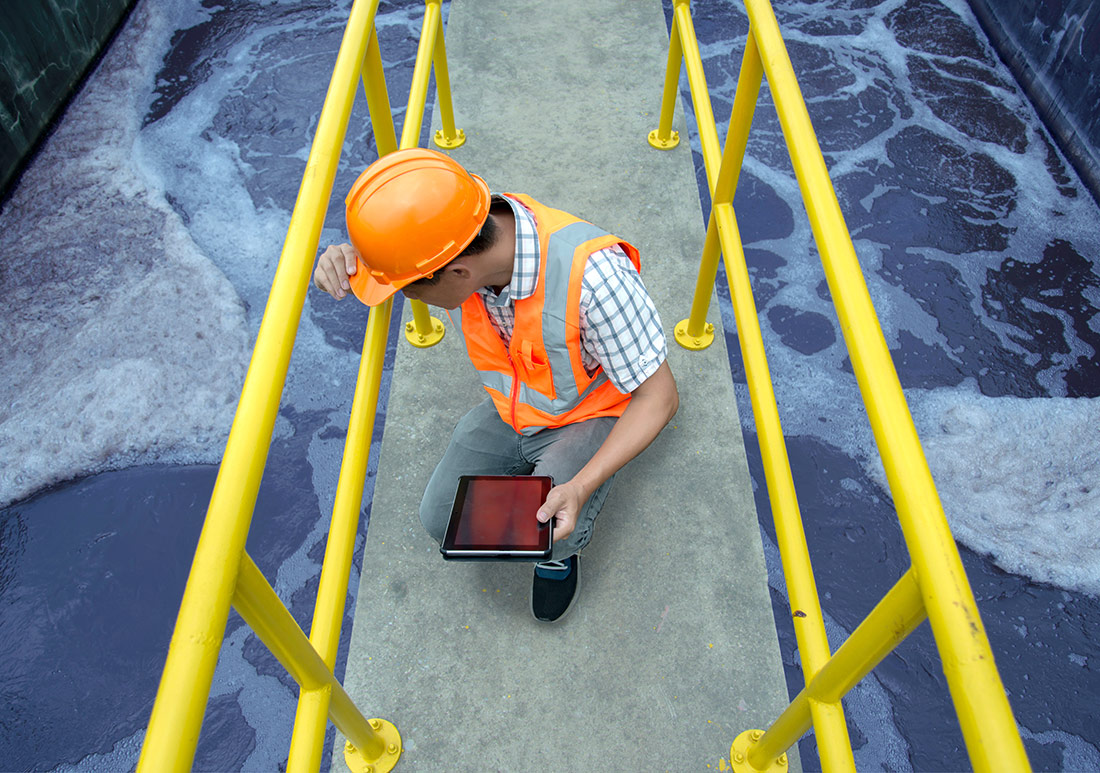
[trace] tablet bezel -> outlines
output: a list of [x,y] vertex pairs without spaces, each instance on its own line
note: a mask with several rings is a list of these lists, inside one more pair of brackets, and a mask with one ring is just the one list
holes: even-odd
[[539,485],[543,502],[554,481],[548,476],[464,475],[460,477],[446,532],[439,550],[445,559],[456,560],[506,560],[541,561],[549,559],[552,553],[553,535],[552,519],[544,524],[540,523],[538,527],[540,546],[536,550],[518,549],[514,546],[498,545],[485,545],[456,547],[455,542],[463,512],[467,494],[471,483],[478,480],[503,480],[522,481],[524,485]]

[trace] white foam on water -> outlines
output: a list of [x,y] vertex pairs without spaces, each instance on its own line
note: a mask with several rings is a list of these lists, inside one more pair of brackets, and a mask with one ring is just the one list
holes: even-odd
[[[243,95],[251,99],[261,98],[246,91],[263,67],[284,67],[288,54],[279,47],[281,38],[291,34],[286,26],[265,20],[246,32],[233,48],[217,59],[207,78],[179,101],[165,115],[143,129],[137,147],[138,162],[148,178],[156,181],[188,215],[188,231],[194,240],[229,279],[248,307],[248,325],[253,334],[258,330],[288,228],[295,191],[287,189],[285,201],[255,202],[247,186],[248,177],[258,172],[265,159],[261,156],[254,166],[243,158],[240,145],[209,128],[227,100]],[[317,291],[309,289],[282,400],[300,410],[346,411],[359,359],[355,353],[337,350],[325,341],[324,332],[310,319],[309,306],[316,299]],[[339,8],[308,18],[298,18],[295,29],[298,34],[343,23],[345,15]],[[301,159],[303,172],[313,137],[303,132],[299,147],[287,156]],[[294,105],[294,109],[320,113],[324,93],[318,91],[307,105]],[[172,24],[180,29],[194,23],[183,10]],[[396,23],[388,16],[380,18],[380,26]],[[332,503],[320,501],[323,509]]]
[[194,244],[179,218],[134,162],[134,145],[157,62],[171,32],[156,4],[139,3],[118,38],[27,170],[0,216],[0,293],[6,299],[0,317],[5,364],[0,379],[0,507],[51,484],[77,476],[153,462],[187,463],[216,461],[224,445],[247,360],[249,344],[242,305],[225,277]]
[[91,754],[85,757],[76,765],[64,763],[53,769],[52,773],[100,773],[114,773],[120,770],[132,769],[139,757],[146,732],[146,728],[142,727],[131,735],[116,741],[109,752],[97,754]]
[[[1065,398],[1064,374],[1082,357],[1092,359],[1097,353],[1074,333],[1071,319],[1059,309],[1024,300],[1025,305],[1062,321],[1066,353],[1050,353],[1052,366],[1035,376],[1054,399],[986,398],[972,387],[906,391],[957,538],[972,549],[991,555],[1005,569],[1042,581],[1092,593],[1100,592],[1100,548],[1085,526],[1100,513],[1091,481],[1098,477],[1097,401]],[[1007,229],[1008,249],[1002,252],[971,252],[959,257],[924,245],[907,248],[914,257],[950,264],[971,296],[970,310],[976,322],[996,334],[1001,347],[1018,355],[1025,365],[1039,360],[1018,343],[1033,333],[991,318],[982,305],[983,287],[1008,256],[1025,263],[1038,262],[1053,239],[1067,239],[1083,255],[1092,259],[1100,242],[1100,224],[1093,201],[1081,187],[1077,198],[1064,198],[1046,167],[1047,146],[1039,134],[1037,118],[1027,119],[1028,145],[1023,153],[968,137],[934,115],[920,99],[909,99],[917,112],[911,119],[896,118],[892,127],[859,147],[831,154],[833,177],[853,170],[869,159],[887,160],[885,142],[907,126],[920,125],[959,144],[968,153],[984,153],[1015,177],[1016,208],[998,219]],[[881,484],[885,478],[861,399],[844,364],[847,354],[831,304],[810,292],[825,276],[811,248],[812,239],[795,181],[788,169],[774,169],[749,154],[744,168],[771,186],[794,211],[794,230],[788,237],[749,244],[781,255],[788,263],[777,270],[780,288],[770,302],[825,315],[838,335],[833,345],[809,357],[782,343],[769,325],[766,307],[760,313],[785,434],[815,436],[856,460]],[[856,235],[855,246],[888,346],[896,347],[903,330],[950,357],[968,356],[950,347],[938,320],[906,292],[879,276],[883,246]],[[861,33],[828,38],[836,59],[856,68],[860,86],[880,77],[908,89],[908,56],[930,57],[900,46],[882,19],[901,3],[879,5]],[[1022,118],[1031,109],[1020,94],[989,86],[988,90]],[[956,0],[947,5],[977,29],[966,3]],[[891,187],[882,184],[862,205],[867,208]],[[1009,84],[1011,77],[999,63],[995,73]],[[1073,449],[1063,445],[1065,437],[1075,438]],[[983,191],[975,190],[976,201],[983,201]]]
[[971,383],[954,389],[906,390],[910,406],[949,521],[957,539],[975,551],[989,555],[1006,571],[1074,590],[1100,596],[1100,536],[1095,527],[1100,514],[1100,398],[1042,398],[985,397]]
[[1062,745],[1062,770],[1067,772],[1100,770],[1100,751],[1092,744],[1078,736],[1059,730],[1051,730],[1040,732],[1034,732],[1021,725],[1019,729],[1022,738],[1044,745],[1055,743]]

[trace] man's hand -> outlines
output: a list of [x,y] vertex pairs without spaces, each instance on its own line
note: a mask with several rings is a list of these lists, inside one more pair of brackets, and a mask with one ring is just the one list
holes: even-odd
[[545,503],[538,509],[537,518],[540,522],[545,523],[551,519],[555,519],[553,530],[553,541],[556,542],[569,536],[574,530],[580,510],[587,500],[589,494],[582,490],[578,484],[571,481],[552,488],[548,494]]
[[585,466],[569,481],[551,489],[536,516],[541,523],[555,517],[554,541],[565,538],[573,532],[580,511],[591,494],[620,469],[649,445],[678,410],[679,398],[674,378],[667,361],[632,393],[632,399],[601,446]]
[[351,244],[341,244],[328,246],[318,260],[313,279],[316,286],[338,300],[344,298],[350,289],[349,276],[356,274],[358,267],[358,256]]

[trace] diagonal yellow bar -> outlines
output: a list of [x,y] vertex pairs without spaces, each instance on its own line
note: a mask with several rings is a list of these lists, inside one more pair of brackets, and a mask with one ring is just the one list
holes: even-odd
[[[235,607],[245,621],[300,686],[302,693],[311,697],[321,696],[329,704],[328,713],[334,723],[350,740],[368,765],[374,765],[379,772],[392,769],[400,754],[400,745],[388,739],[375,728],[378,722],[365,719],[341,685],[335,678],[330,667],[319,655],[250,557],[246,553],[242,560],[238,582],[233,601]],[[303,768],[301,759],[292,759],[287,769],[291,771],[315,770],[316,766]]]
[[398,149],[391,107],[388,95],[376,30],[372,24],[367,52],[361,68],[361,76],[371,118],[371,123],[375,138],[376,147],[380,156],[385,155]]
[[719,204],[732,202],[736,189],[763,75],[759,55],[754,39],[750,34],[743,56],[725,144],[712,197],[712,209],[701,263],[689,318],[676,325],[675,339],[688,349],[701,349],[709,345],[713,338],[712,326],[707,326],[706,317],[715,281],[718,262],[718,248],[714,241],[717,232],[713,221],[715,208]]
[[705,169],[710,190],[713,195],[721,153],[716,126],[698,44],[690,12],[689,0],[673,0],[674,22],[678,30],[683,54],[684,66],[686,70],[695,111]]
[[[911,568],[884,597],[835,654],[813,678],[807,678],[807,685],[763,736],[752,745],[747,760],[754,769],[764,770],[767,764],[793,745],[810,728],[810,719],[816,707],[836,704],[895,647],[923,622],[926,617],[915,573]],[[827,770],[854,769],[849,747],[846,761],[831,759],[826,753],[821,754],[822,769]],[[813,724],[817,732],[818,723],[815,715]],[[823,739],[818,731],[819,749]]]

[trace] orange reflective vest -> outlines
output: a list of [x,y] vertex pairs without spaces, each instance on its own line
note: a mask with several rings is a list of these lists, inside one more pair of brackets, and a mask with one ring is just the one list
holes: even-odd
[[474,294],[450,314],[462,335],[471,360],[502,419],[524,435],[601,416],[621,416],[631,397],[618,391],[599,367],[590,377],[583,366],[580,333],[580,301],[582,277],[589,256],[600,250],[617,244],[625,251],[637,270],[640,266],[639,253],[633,246],[587,222],[562,211],[543,206],[526,195],[507,194],[527,207],[535,216],[540,252],[536,290],[528,298],[515,300],[515,328],[507,348],[491,321],[480,293]]

